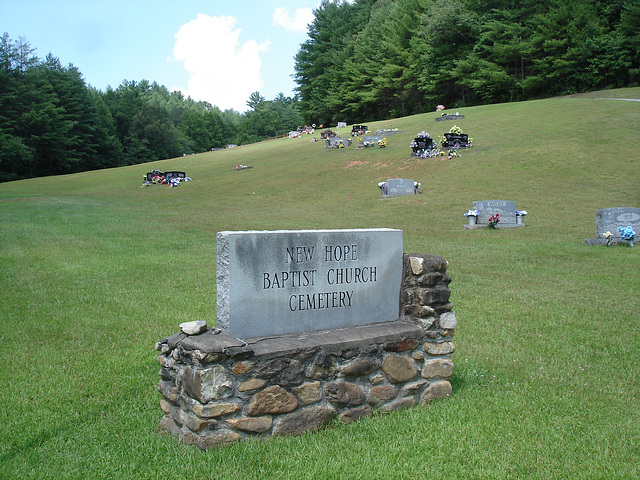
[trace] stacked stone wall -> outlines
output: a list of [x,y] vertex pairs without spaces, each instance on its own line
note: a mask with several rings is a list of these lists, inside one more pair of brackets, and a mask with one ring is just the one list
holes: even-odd
[[378,411],[387,412],[415,405],[421,405],[452,395],[450,380],[454,367],[451,357],[455,349],[452,339],[457,323],[449,298],[451,278],[446,274],[448,263],[439,256],[424,254],[405,254],[403,258],[403,282],[400,295],[400,317],[398,321],[315,333],[246,339],[237,339],[211,328],[197,335],[175,334],[156,343],[161,367],[158,389],[161,394],[160,406],[164,414],[160,426],[179,436],[183,443],[196,445],[203,449],[239,440],[283,434],[297,434],[318,429],[333,421],[352,422]]

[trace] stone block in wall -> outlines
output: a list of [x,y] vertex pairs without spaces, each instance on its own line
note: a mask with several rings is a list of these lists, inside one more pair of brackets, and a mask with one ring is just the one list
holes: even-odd
[[324,394],[330,403],[346,406],[355,406],[363,404],[365,401],[365,396],[362,388],[355,384],[344,382],[332,382],[326,384],[324,388]]
[[372,415],[372,408],[368,405],[363,406],[347,410],[343,412],[338,416],[339,420],[345,423],[351,423],[359,420],[362,418],[367,417]]
[[215,400],[230,396],[232,383],[228,376],[224,367],[218,365],[203,369],[197,369],[190,366],[186,368],[183,380],[184,382],[184,388],[187,393],[201,403],[207,403],[211,400]]
[[248,406],[247,414],[251,416],[259,416],[267,414],[275,414],[291,412],[298,407],[298,402],[294,395],[288,392],[279,385],[273,385],[255,394],[252,398]]
[[424,378],[447,378],[451,376],[453,372],[454,367],[453,363],[450,359],[444,358],[437,358],[433,359],[425,360],[424,364],[421,371],[421,376]]
[[441,380],[429,384],[429,385],[424,392],[421,397],[421,403],[425,404],[437,399],[442,399],[451,396],[452,392],[452,387],[450,383],[446,380]]
[[394,355],[390,355],[386,357],[381,366],[381,370],[389,376],[392,382],[397,383],[406,382],[414,378],[417,374],[417,369],[409,358],[405,356]]
[[299,434],[316,430],[327,424],[333,419],[335,412],[334,408],[317,406],[318,407],[307,407],[295,412],[284,416],[274,430],[274,435]]

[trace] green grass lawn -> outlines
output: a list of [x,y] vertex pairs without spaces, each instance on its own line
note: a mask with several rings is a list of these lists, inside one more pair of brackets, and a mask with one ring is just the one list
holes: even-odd
[[[622,206],[640,207],[639,102],[611,101],[599,98],[640,98],[640,87],[536,101],[459,109],[465,120],[435,123],[436,113],[372,123],[369,128],[398,128],[402,133],[388,137],[388,148],[325,150],[323,142],[287,138],[215,152],[114,169],[0,184],[0,478],[281,479],[636,479],[640,477],[640,246],[586,246],[584,240],[595,236],[595,209]],[[159,432],[158,366],[154,343],[178,331],[180,322],[194,320],[216,321],[216,231],[376,227],[402,228],[405,252],[435,253],[450,261],[452,300],[458,320],[452,397],[427,406],[374,416],[354,424],[338,424],[314,434],[240,443],[206,452],[179,444],[176,438]],[[516,200],[518,209],[528,210],[525,229],[462,230],[472,200]],[[423,129],[436,138],[455,124],[474,139],[474,147],[455,159],[410,159],[409,142]],[[185,171],[194,180],[175,188],[155,186],[140,188],[142,175],[153,168]],[[401,177],[422,182],[422,195],[381,199],[378,181]],[[254,169],[232,171],[240,162]]]

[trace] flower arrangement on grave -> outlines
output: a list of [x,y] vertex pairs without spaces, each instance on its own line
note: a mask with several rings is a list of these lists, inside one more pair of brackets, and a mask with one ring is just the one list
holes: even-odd
[[343,140],[339,140],[338,144],[338,148],[344,148],[345,146]]
[[414,193],[417,194],[421,193],[421,183],[416,181],[414,181]]
[[631,226],[626,226],[628,227],[618,227],[618,230],[620,233],[622,240],[628,241],[630,246],[631,246],[632,248],[636,233]]
[[488,228],[492,229],[496,229],[497,225],[500,221],[499,213],[495,213],[495,214],[488,218]]
[[437,105],[436,110],[437,111],[444,111],[445,109],[445,107],[444,106],[440,104],[441,105]]
[[523,210],[516,210],[516,216],[525,216],[527,215],[527,211]]
[[477,217],[479,212],[477,211],[479,210],[468,210],[464,215],[465,217],[474,216],[472,217]]
[[[424,131],[423,131],[419,133],[414,137],[417,138],[430,139],[431,137],[431,136],[428,132]],[[412,141],[410,146],[412,147],[417,145],[416,144],[415,141]]]
[[461,128],[455,125],[450,129],[449,133],[455,134],[458,135],[462,134],[463,132]]
[[386,137],[381,139],[377,142],[378,147],[383,148],[387,146],[387,141]]
[[608,231],[603,234],[604,238],[605,236],[606,241],[606,245],[609,246],[611,245],[611,239],[613,235],[610,231]]
[[387,183],[386,181],[382,181],[378,183],[378,186],[381,190],[383,195],[385,195],[387,191]]
[[440,156],[444,156],[446,152],[440,150],[436,148],[433,149],[424,151],[420,156],[420,158],[434,158]]
[[454,149],[452,149],[448,151],[448,158],[450,159],[454,157],[456,157],[458,158],[462,156]]

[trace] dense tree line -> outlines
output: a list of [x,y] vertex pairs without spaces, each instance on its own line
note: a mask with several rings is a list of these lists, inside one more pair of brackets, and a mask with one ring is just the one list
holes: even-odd
[[359,0],[353,2],[323,0],[308,31],[308,38],[296,54],[295,73],[302,113],[307,122],[328,123],[343,121],[354,123],[431,111],[440,103],[449,107],[530,99],[640,84],[640,4],[635,0]]
[[43,60],[34,55],[34,50],[25,39],[12,40],[6,32],[0,39],[0,181],[69,173],[134,164],[212,150],[230,144],[248,143],[279,135],[295,129],[302,124],[295,100],[281,94],[271,102],[255,91],[247,102],[251,110],[241,114],[233,110],[222,111],[206,102],[198,102],[150,81],[124,81],[115,89],[108,87],[104,93],[87,85],[78,69],[71,65],[64,67],[51,53]]

